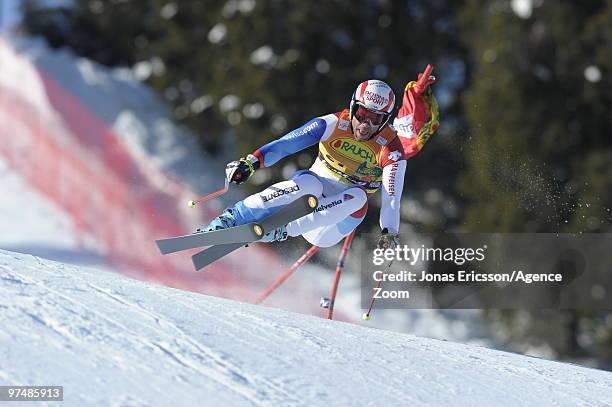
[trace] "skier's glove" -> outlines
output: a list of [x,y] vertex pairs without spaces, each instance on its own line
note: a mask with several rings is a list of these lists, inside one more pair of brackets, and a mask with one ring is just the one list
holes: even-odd
[[259,159],[255,156],[250,154],[246,157],[240,158],[239,160],[228,163],[226,167],[226,177],[229,182],[239,185],[247,181],[259,167]]
[[434,68],[432,65],[428,64],[424,72],[419,74],[418,79],[415,86],[414,85],[414,90],[419,94],[423,94],[427,90],[429,86],[435,83],[436,77],[431,74]]
[[380,249],[394,249],[399,243],[398,234],[394,233],[389,233],[388,229],[384,228],[381,233],[381,235],[378,241],[377,247]]

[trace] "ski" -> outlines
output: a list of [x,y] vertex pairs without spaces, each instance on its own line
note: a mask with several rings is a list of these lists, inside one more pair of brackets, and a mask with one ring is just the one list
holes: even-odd
[[157,246],[162,254],[168,254],[184,250],[205,246],[225,244],[236,243],[248,243],[259,239],[253,224],[240,225],[240,226],[208,232],[204,232],[181,236],[173,237],[165,239],[156,240]]
[[205,249],[192,256],[192,261],[196,271],[198,271],[205,267],[211,263],[232,252],[236,250],[244,245],[244,243],[233,243],[229,244],[225,244],[213,246]]
[[264,234],[303,216],[307,215],[318,205],[318,201],[316,197],[312,195],[306,195],[292,202],[261,221],[218,230],[156,240],[156,244],[162,254],[167,254],[189,249],[205,246],[233,244],[244,244],[254,242],[260,239]]

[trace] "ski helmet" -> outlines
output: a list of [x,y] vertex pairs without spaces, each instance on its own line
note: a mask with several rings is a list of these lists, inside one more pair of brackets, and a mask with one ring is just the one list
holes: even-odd
[[378,80],[369,80],[359,84],[353,94],[350,104],[350,112],[351,122],[360,105],[371,112],[383,115],[383,119],[379,126],[377,133],[386,126],[390,119],[393,111],[395,100],[395,96],[393,91],[389,85],[382,81]]

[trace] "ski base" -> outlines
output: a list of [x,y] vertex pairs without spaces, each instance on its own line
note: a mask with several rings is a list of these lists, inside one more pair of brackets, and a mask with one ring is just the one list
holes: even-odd
[[261,238],[263,230],[260,226],[254,223],[251,223],[214,231],[196,233],[188,235],[180,236],[164,239],[156,240],[156,244],[162,254],[168,254],[204,246],[234,243],[247,243],[252,242]]
[[233,244],[225,244],[213,246],[203,250],[192,256],[192,260],[195,270],[198,271],[217,260],[227,255],[245,245],[242,243],[235,243]]

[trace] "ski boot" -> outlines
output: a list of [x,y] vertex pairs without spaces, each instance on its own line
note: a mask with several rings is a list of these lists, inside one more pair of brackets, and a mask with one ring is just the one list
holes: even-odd
[[[237,226],[238,222],[232,208],[228,208],[222,212],[219,216],[215,218],[204,228],[199,228],[193,233],[200,233],[224,229]],[[289,237],[285,226],[281,226],[265,234],[258,242],[269,243],[277,241],[284,241]]]
[[281,226],[265,234],[264,235],[258,242],[268,243],[275,242],[279,241],[278,242],[287,240],[288,236],[287,229],[286,231],[286,226]]
[[193,233],[200,233],[229,228],[237,225],[237,221],[230,207],[222,212],[219,216],[213,219],[209,224],[209,225],[203,228],[199,228]]

